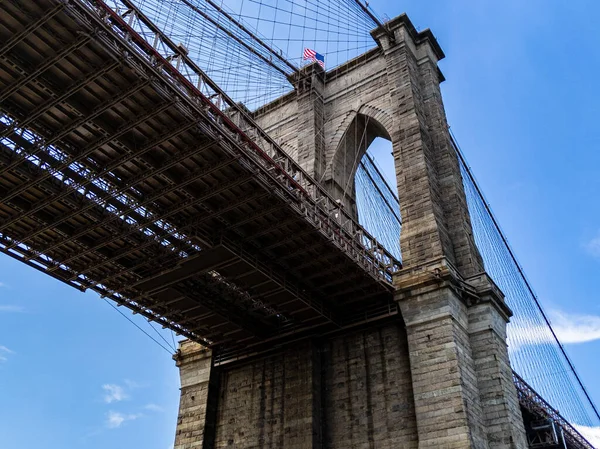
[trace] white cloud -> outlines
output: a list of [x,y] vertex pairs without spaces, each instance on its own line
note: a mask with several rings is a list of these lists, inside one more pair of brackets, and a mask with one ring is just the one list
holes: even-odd
[[10,354],[14,354],[14,351],[11,350],[5,346],[1,345],[0,346],[0,362],[4,362],[7,361],[7,355]]
[[155,404],[152,403],[148,404],[143,408],[150,411],[159,412],[163,411],[163,408],[160,406],[156,404]]
[[124,388],[116,384],[105,384],[101,386],[105,393],[104,400],[106,403],[119,402],[128,398],[130,396],[125,392]]
[[[572,314],[557,310],[552,310],[548,314],[553,328],[560,342],[565,345],[572,344],[580,344],[600,340],[600,316],[588,314]],[[529,345],[536,345],[546,343],[553,343],[554,339],[549,329],[544,325],[531,325],[527,323],[521,322],[515,319],[509,326],[509,351],[513,352],[519,350],[523,347]]]
[[142,415],[138,414],[125,414],[113,411],[108,411],[107,417],[106,424],[108,428],[119,428],[124,422],[138,419]]
[[588,242],[584,246],[588,253],[592,255],[593,257],[600,258],[600,230],[597,235]]
[[573,426],[583,437],[587,439],[590,444],[595,447],[600,447],[600,427],[592,427],[575,424]]
[[22,306],[10,305],[0,305],[0,313],[3,312],[24,312],[25,310]]
[[582,343],[600,340],[600,316],[594,315],[589,315],[569,314],[555,310],[550,313],[551,322],[560,342],[564,344],[571,344]]

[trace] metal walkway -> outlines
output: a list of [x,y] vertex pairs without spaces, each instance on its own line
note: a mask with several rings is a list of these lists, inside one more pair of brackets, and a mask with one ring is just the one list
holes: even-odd
[[0,234],[1,251],[80,289],[92,289],[192,339],[208,345],[235,348],[304,335],[318,327],[323,332],[398,313],[392,301],[391,276],[401,265],[260,129],[242,107],[232,102],[184,53],[138,12],[130,9],[118,14],[101,1],[13,0],[3,2],[0,18]]

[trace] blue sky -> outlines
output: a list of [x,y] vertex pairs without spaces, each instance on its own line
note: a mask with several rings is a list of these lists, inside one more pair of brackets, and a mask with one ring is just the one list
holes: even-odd
[[[596,82],[600,68],[598,18],[600,3],[593,1],[511,0],[502,2],[447,0],[371,1],[375,9],[392,17],[406,10],[416,27],[432,29],[448,57],[440,65],[447,79],[442,88],[449,122],[513,248],[557,329],[568,343],[566,347],[596,403],[600,402],[600,361],[600,296],[598,285],[600,262],[600,125],[600,96]],[[10,259],[0,255],[0,443],[7,449],[62,449],[66,447],[167,449],[172,445],[178,404],[178,374],[170,355],[94,294],[83,294]],[[144,320],[127,313],[140,327],[159,338]],[[170,332],[163,332],[167,341],[171,341]]]

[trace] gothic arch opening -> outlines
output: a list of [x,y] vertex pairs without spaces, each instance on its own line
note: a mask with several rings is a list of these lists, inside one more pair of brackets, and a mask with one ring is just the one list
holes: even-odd
[[390,135],[378,120],[366,114],[357,113],[344,133],[331,160],[325,184],[334,197],[340,201],[349,212],[395,256],[400,260],[400,234],[401,222],[394,165]]

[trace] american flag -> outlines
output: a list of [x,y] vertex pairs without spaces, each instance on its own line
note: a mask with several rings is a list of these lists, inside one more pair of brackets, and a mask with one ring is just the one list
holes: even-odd
[[321,67],[325,68],[325,65],[324,56],[311,49],[305,48],[303,54],[303,59],[305,60],[309,60],[317,62]]

